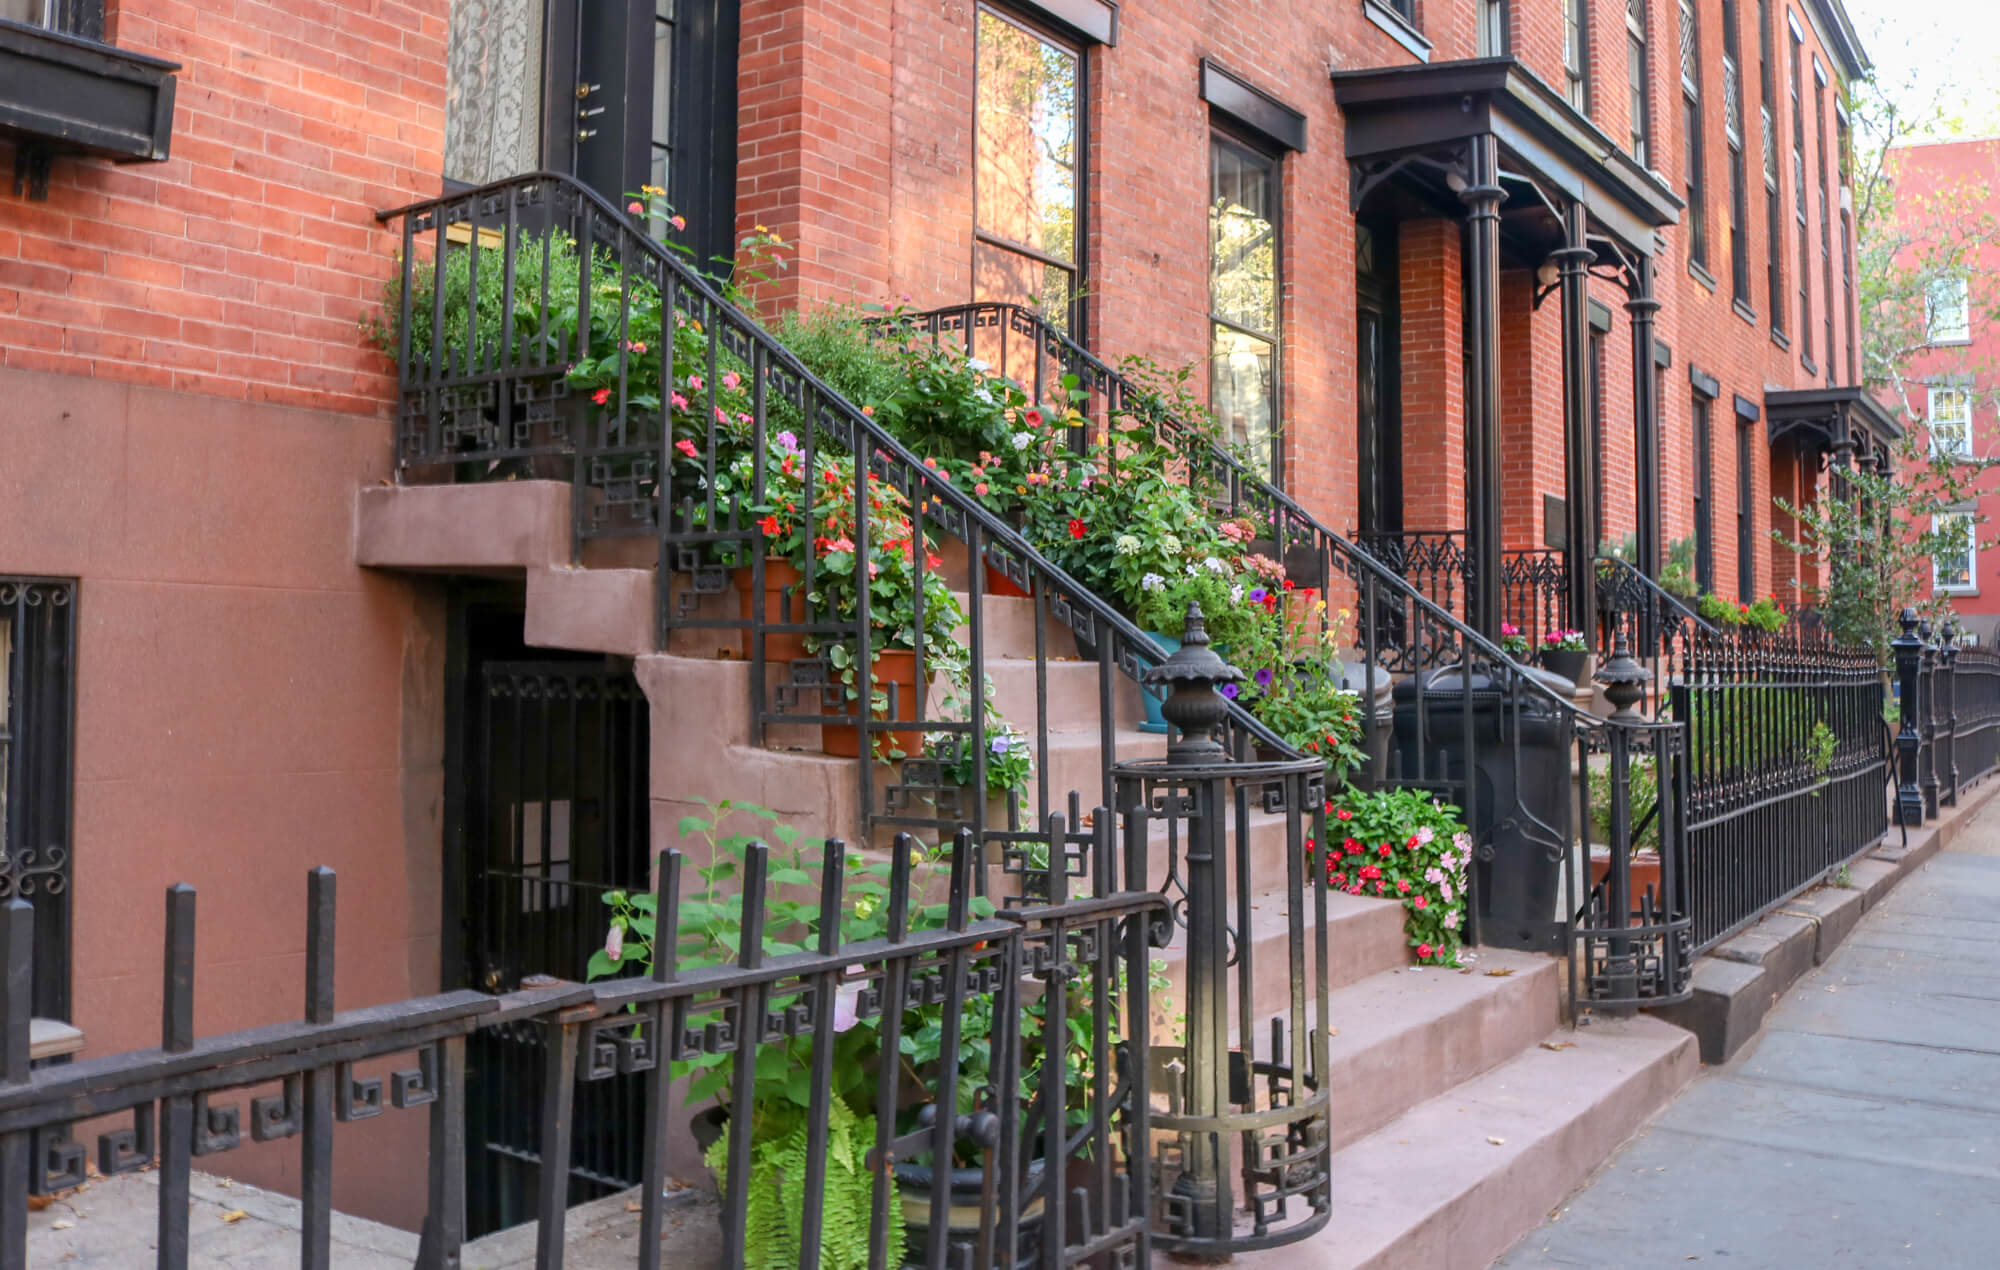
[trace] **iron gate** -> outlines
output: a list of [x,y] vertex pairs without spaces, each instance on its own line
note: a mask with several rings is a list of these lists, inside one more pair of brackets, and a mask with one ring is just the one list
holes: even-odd
[[[591,952],[604,942],[605,892],[648,886],[647,702],[631,676],[588,662],[494,661],[482,666],[473,732],[478,740],[468,801],[468,983],[489,993],[511,993],[537,977],[583,980]],[[544,1029],[525,1019],[474,1032],[468,1042],[468,1229],[473,1236],[531,1219],[542,1154],[539,1125],[519,1108],[539,1104],[545,1058]],[[578,1089],[569,1199],[581,1203],[637,1184],[639,1092],[637,1080],[623,1076]]]

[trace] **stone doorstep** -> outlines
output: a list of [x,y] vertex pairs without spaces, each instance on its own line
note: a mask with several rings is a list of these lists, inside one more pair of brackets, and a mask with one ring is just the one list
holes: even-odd
[[1822,886],[1788,901],[1752,927],[1724,942],[1696,962],[1693,974],[1694,995],[1689,1001],[1650,1012],[1696,1033],[1703,1063],[1715,1065],[1728,1061],[1756,1036],[1766,1015],[1787,989],[1815,964],[1823,964],[1854,927],[1861,915],[1881,901],[1901,880],[1925,865],[2000,791],[2000,781],[1991,781],[1962,797],[1959,806],[1946,809],[1940,819],[1910,831],[1907,842],[1894,826],[1874,848],[1848,866],[1848,887]]

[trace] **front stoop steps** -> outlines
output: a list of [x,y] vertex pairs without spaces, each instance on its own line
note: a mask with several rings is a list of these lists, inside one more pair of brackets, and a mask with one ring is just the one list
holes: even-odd
[[[1563,963],[1537,954],[1475,949],[1465,971],[1412,966],[1399,903],[1334,893],[1328,896],[1333,1215],[1326,1229],[1298,1245],[1236,1258],[1239,1265],[1313,1270],[1485,1270],[1693,1078],[1698,1062],[1691,1034],[1649,1017],[1562,1027]],[[671,842],[684,793],[749,801],[773,808],[807,833],[843,833],[858,819],[859,798],[851,762],[783,748],[790,739],[809,747],[809,734],[751,745],[750,666],[692,640],[689,655],[653,651],[655,576],[628,556],[571,563],[569,487],[548,481],[484,485],[369,487],[358,499],[356,553],[361,564],[400,570],[525,576],[528,643],[627,656],[652,705],[654,841]],[[1087,809],[1099,800],[1097,666],[1062,658],[1068,638],[1052,632],[1048,667],[1051,805],[1060,808],[1074,786]],[[1259,877],[1248,940],[1257,1019],[1283,1012],[1291,990],[1283,894],[1286,844],[1281,820],[1253,817],[1252,870]],[[1034,619],[1030,601],[987,597],[986,630],[997,704],[1010,722],[1032,733],[1035,724]],[[1136,731],[1136,693],[1121,683],[1116,731],[1121,758],[1164,753],[1164,738]],[[1180,995],[1183,941],[1164,952],[1172,1000]],[[1164,835],[1156,834],[1153,882],[1165,864]]]

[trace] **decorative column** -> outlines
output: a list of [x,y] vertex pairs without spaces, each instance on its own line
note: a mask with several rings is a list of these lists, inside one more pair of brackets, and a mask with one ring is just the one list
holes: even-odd
[[1919,699],[1921,703],[1921,790],[1926,818],[1935,819],[1939,813],[1939,783],[1937,763],[1936,674],[1941,647],[1934,641],[1934,629],[1927,620],[1919,624],[1918,635],[1921,640]]
[[1903,633],[1891,643],[1896,659],[1899,686],[1898,773],[1896,808],[1898,824],[1908,828],[1921,827],[1924,817],[1924,802],[1919,784],[1918,761],[1921,739],[1918,728],[1920,665],[1923,645],[1917,634],[1918,619],[1914,609],[1907,607],[1902,611],[1900,622]]
[[1593,630],[1596,538],[1596,493],[1592,479],[1594,455],[1590,413],[1590,336],[1587,289],[1588,269],[1596,254],[1587,244],[1586,210],[1582,202],[1574,202],[1564,209],[1565,246],[1551,255],[1560,268],[1565,457],[1565,560],[1569,627]]
[[1657,581],[1661,566],[1660,405],[1655,360],[1655,318],[1662,305],[1655,295],[1655,269],[1652,255],[1639,255],[1633,265],[1626,307],[1632,331],[1635,380],[1634,384],[1637,566],[1647,578]]
[[1502,579],[1500,505],[1498,329],[1500,286],[1499,208],[1506,195],[1499,183],[1497,138],[1485,133],[1470,139],[1470,184],[1458,194],[1469,210],[1470,241],[1467,274],[1470,367],[1466,420],[1468,612],[1469,625],[1490,639],[1499,638]]

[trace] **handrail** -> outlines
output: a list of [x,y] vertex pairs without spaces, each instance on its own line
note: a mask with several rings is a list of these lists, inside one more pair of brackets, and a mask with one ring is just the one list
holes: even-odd
[[[1244,466],[1220,446],[1210,443],[1201,460],[1223,470],[1232,502],[1238,490],[1250,490],[1284,511],[1289,518],[1309,529],[1344,558],[1342,563],[1366,569],[1378,585],[1386,586],[1397,599],[1417,607],[1427,618],[1444,625],[1497,665],[1512,666],[1512,660],[1498,646],[1426,596],[1370,554],[1314,516],[1303,505]],[[1047,322],[1041,314],[1023,305],[1001,302],[976,302],[903,315],[902,322],[919,323],[937,335],[951,319],[969,320],[984,311],[1035,327],[1037,338],[1060,351],[1063,360],[1086,369],[1104,382],[1118,385],[1122,392],[1135,397],[1147,396],[1126,377]],[[1573,718],[1603,723],[1532,676],[1522,675],[1518,679],[1532,693]],[[1201,432],[1164,409],[1157,414],[1173,436],[1196,437]]]
[[[620,251],[636,248],[675,286],[693,295],[755,345],[768,381],[801,408],[808,392],[873,452],[868,466],[911,494],[918,484],[925,508],[949,507],[960,523],[930,511],[924,517],[964,540],[963,524],[977,525],[977,537],[1001,547],[1051,584],[1070,605],[1085,609],[1095,624],[1106,626],[1126,645],[1158,664],[1168,654],[1136,625],[1041,554],[1028,540],[957,486],[940,478],[900,441],[813,372],[758,321],[731,303],[678,255],[632,225],[632,217],[568,174],[544,171],[514,177],[375,213],[379,223],[403,217],[406,246],[412,221],[456,207],[467,208],[471,219],[467,241],[478,241],[482,232],[500,227],[479,225],[479,203],[539,182],[558,187],[607,224],[621,230]],[[1302,755],[1242,706],[1229,701],[1227,723],[1239,733],[1291,757]],[[662,462],[671,462],[671,428],[660,443]],[[1135,679],[1142,667],[1122,658],[1120,669]],[[405,353],[405,391],[426,386],[407,381],[408,357]],[[787,390],[783,376],[797,384],[797,397]],[[830,422],[821,413],[810,421],[816,427]],[[620,349],[621,376],[629,353]],[[667,527],[666,508],[661,509],[660,529]],[[881,470],[899,463],[902,474]]]
[[[1708,634],[1718,634],[1718,629],[1678,597],[1667,591],[1654,579],[1649,577],[1630,563],[1617,556],[1599,555],[1594,559],[1597,566],[1611,565],[1625,582],[1635,582],[1657,599]],[[1604,598],[1608,589],[1600,577],[1598,589],[1601,610],[1608,607]]]

